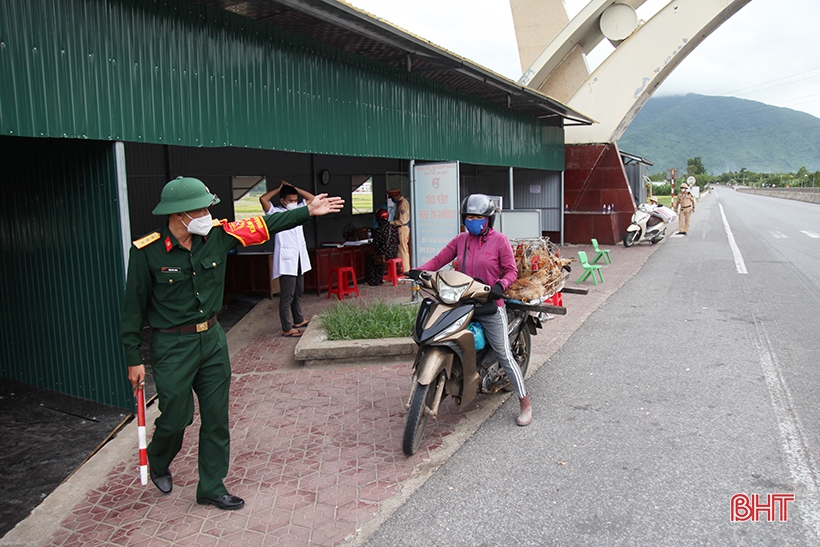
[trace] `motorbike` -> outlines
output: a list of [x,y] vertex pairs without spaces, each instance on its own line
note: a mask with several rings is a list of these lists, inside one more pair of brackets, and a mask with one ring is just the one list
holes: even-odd
[[[407,412],[402,443],[403,452],[408,456],[414,454],[420,445],[429,418],[437,416],[442,401],[449,395],[463,408],[480,393],[489,394],[512,389],[504,371],[489,343],[477,350],[474,332],[477,324],[471,323],[477,310],[494,306],[488,299],[491,287],[480,281],[457,271],[422,272],[418,281],[421,290],[428,294],[420,304],[412,336],[419,347],[414,361],[411,391],[406,406]],[[524,376],[529,364],[532,338],[542,326],[540,314],[547,313],[565,315],[565,307],[545,305],[527,305],[519,301],[505,299],[505,306],[508,317],[508,335],[513,356]]]
[[[630,247],[640,241],[649,241],[652,245],[660,242],[665,236],[666,229],[668,224],[672,219],[665,213],[664,208],[657,207],[647,204],[641,204],[632,216],[630,225],[627,230],[623,240],[624,247]],[[665,210],[671,212],[671,208]]]

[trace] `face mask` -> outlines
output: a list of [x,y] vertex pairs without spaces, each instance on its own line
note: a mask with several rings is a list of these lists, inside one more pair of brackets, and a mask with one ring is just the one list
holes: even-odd
[[473,235],[477,236],[481,234],[484,230],[487,225],[488,219],[484,218],[485,219],[478,219],[470,220],[468,219],[464,221],[465,226],[469,232]]
[[186,226],[189,233],[204,236],[208,234],[212,226],[212,218],[210,213],[198,218],[192,218],[186,211],[185,215],[191,220]]
[[296,202],[290,202],[286,204],[285,205],[285,209],[290,211],[295,209],[298,207],[298,203]]

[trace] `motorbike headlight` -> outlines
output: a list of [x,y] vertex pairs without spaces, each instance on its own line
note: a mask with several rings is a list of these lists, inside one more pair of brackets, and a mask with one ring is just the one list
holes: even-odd
[[442,278],[438,278],[437,285],[437,293],[442,302],[453,305],[459,301],[466,290],[468,286],[467,284],[454,287],[445,283]]
[[470,314],[468,313],[463,316],[457,320],[447,328],[433,338],[433,342],[438,341],[461,329],[464,325],[468,318]]

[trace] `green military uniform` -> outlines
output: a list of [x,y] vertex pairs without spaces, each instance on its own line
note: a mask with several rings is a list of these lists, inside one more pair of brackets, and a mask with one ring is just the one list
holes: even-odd
[[[146,323],[152,327],[151,350],[152,369],[157,388],[161,415],[155,420],[155,430],[148,451],[150,466],[163,475],[181,448],[185,428],[192,423],[194,410],[193,391],[199,400],[201,423],[199,441],[197,498],[214,498],[228,493],[222,481],[227,474],[230,451],[228,404],[231,371],[225,332],[214,318],[222,306],[227,254],[241,242],[225,226],[215,227],[205,237],[193,234],[190,251],[181,246],[167,227],[139,240],[131,247],[121,326],[121,336],[128,366],[143,364],[140,348],[143,339],[142,328]],[[286,230],[309,221],[309,209],[304,207],[289,212],[262,217],[270,233]]]

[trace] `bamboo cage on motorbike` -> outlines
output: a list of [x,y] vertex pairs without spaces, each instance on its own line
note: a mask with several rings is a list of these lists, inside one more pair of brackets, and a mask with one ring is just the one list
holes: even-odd
[[561,259],[558,247],[547,238],[536,238],[514,239],[511,243],[518,269],[518,279],[510,286],[505,294],[509,298],[520,301],[526,304],[535,304],[542,303],[564,288],[565,277],[563,273],[563,268],[575,259]]

